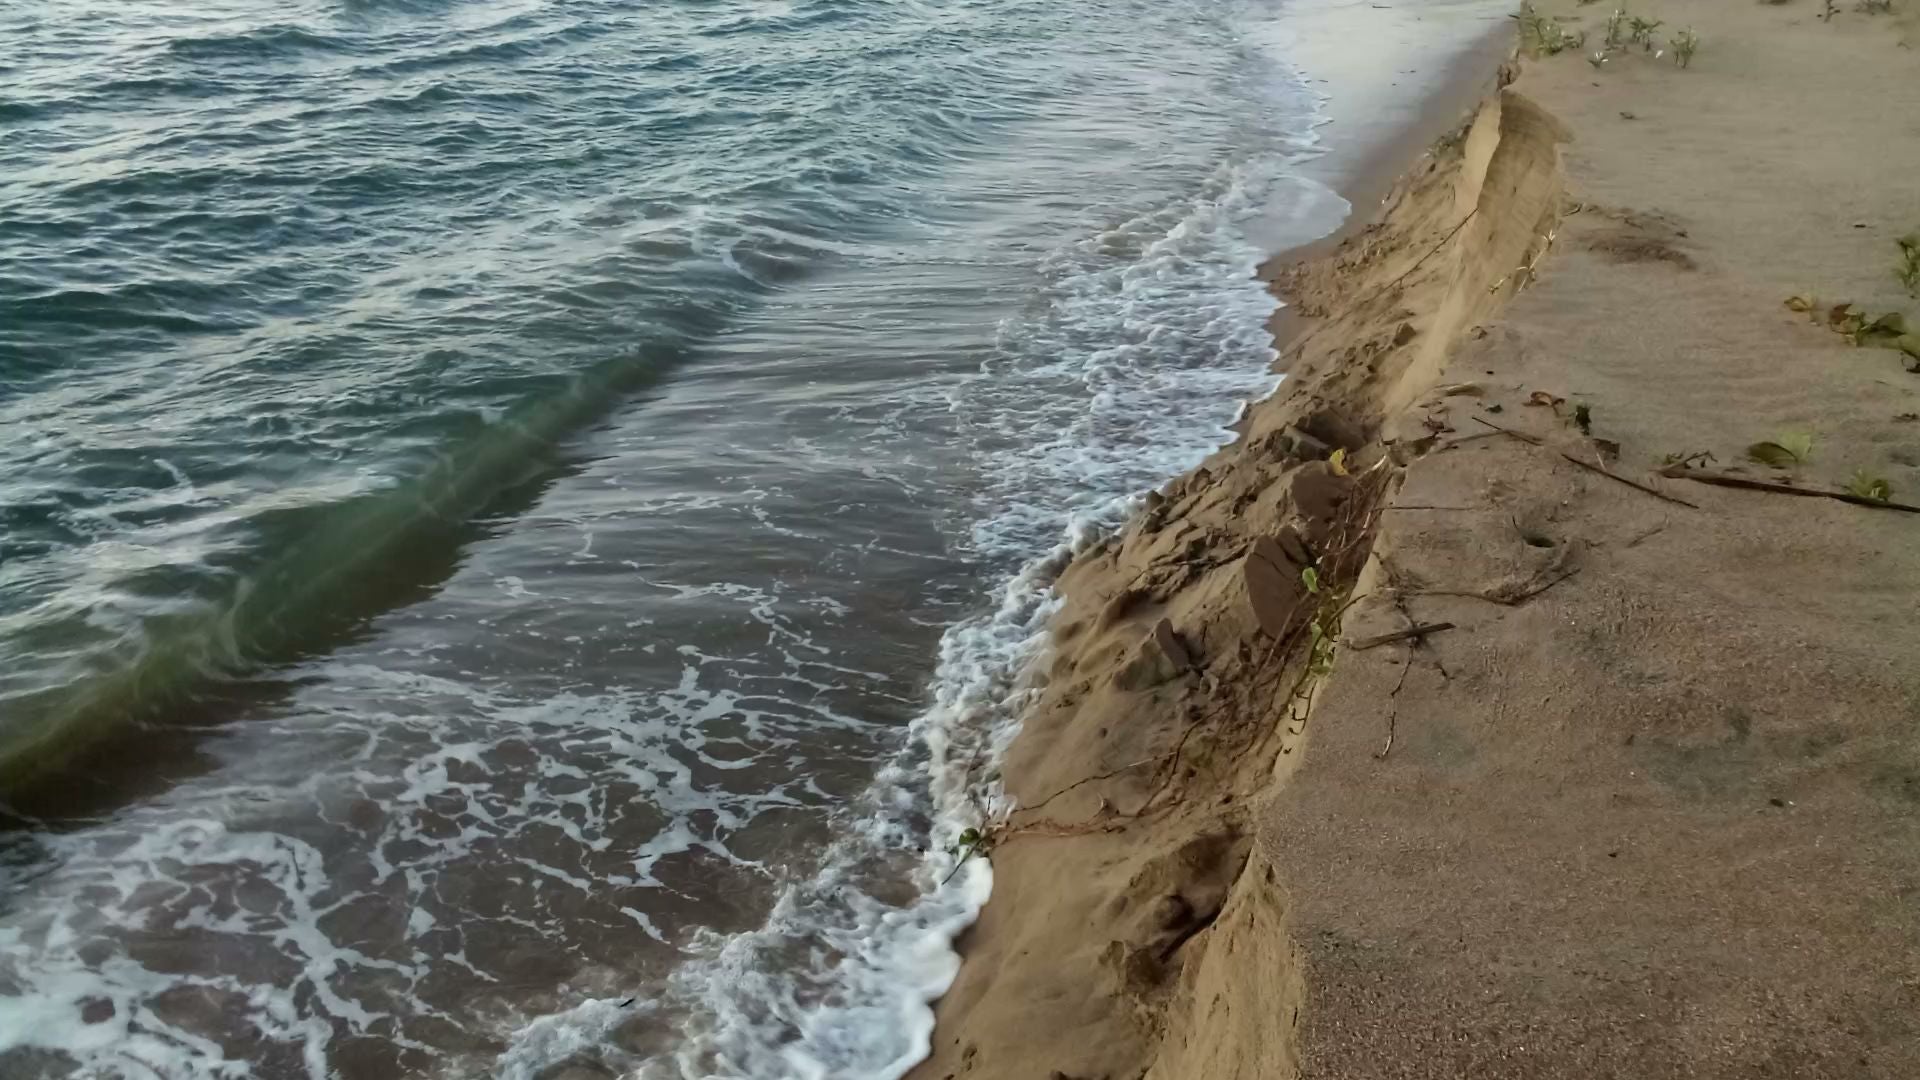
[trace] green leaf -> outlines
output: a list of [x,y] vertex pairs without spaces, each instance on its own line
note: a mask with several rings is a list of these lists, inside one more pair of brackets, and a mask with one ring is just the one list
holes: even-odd
[[1796,461],[1804,462],[1810,457],[1813,445],[1813,437],[1811,433],[1801,432],[1793,432],[1781,435],[1776,441],[1778,445],[1787,450]]
[[1317,595],[1319,591],[1319,576],[1316,569],[1312,567],[1306,567],[1301,570],[1301,580],[1308,593]]
[[1749,459],[1758,463],[1781,469],[1791,468],[1801,460],[1790,449],[1775,442],[1768,441],[1753,444],[1748,447],[1746,453]]

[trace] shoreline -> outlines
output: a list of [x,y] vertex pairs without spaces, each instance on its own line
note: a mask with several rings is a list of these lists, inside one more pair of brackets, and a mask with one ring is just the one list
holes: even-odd
[[[932,1056],[908,1077],[1195,1078],[1310,1076],[1908,1076],[1920,1068],[1920,909],[1905,901],[1920,878],[1920,756],[1910,736],[1920,561],[1907,515],[1820,498],[1782,499],[1688,481],[1704,475],[1768,481],[1739,448],[1774,431],[1808,425],[1819,448],[1789,479],[1822,492],[1870,475],[1910,498],[1920,481],[1920,380],[1901,375],[1897,350],[1857,349],[1779,305],[1802,288],[1878,310],[1915,310],[1873,256],[1920,220],[1912,144],[1858,157],[1877,129],[1842,103],[1878,91],[1920,116],[1920,65],[1899,43],[1911,20],[1857,15],[1826,28],[1807,11],[1719,1],[1688,13],[1709,44],[1687,70],[1628,49],[1593,67],[1575,50],[1508,65],[1463,132],[1416,159],[1371,219],[1358,211],[1336,237],[1269,261],[1261,271],[1314,325],[1285,320],[1282,388],[1249,408],[1238,440],[1154,494],[1129,526],[1067,567],[1044,673],[1002,771],[1021,809],[988,828],[996,885],[937,1013]],[[1592,36],[1606,13],[1566,4],[1544,14]]]
[[[1508,19],[1501,16],[1496,27],[1470,37],[1439,64],[1440,73],[1427,88],[1384,119],[1370,118],[1358,122],[1373,126],[1360,134],[1357,148],[1331,169],[1327,179],[1352,208],[1338,227],[1318,239],[1276,250],[1263,260],[1255,273],[1282,302],[1267,322],[1276,351],[1282,352],[1312,321],[1279,291],[1277,280],[1291,266],[1326,255],[1375,222],[1387,200],[1403,178],[1408,162],[1417,160],[1436,140],[1461,127],[1498,82],[1501,69],[1513,53],[1513,38]],[[1366,28],[1354,27],[1349,32],[1357,33]]]

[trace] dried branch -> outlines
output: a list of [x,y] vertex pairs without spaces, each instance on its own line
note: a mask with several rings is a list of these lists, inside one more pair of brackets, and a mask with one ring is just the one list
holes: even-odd
[[1369,637],[1350,643],[1347,647],[1355,651],[1364,651],[1394,642],[1406,640],[1423,640],[1426,635],[1456,628],[1454,624],[1448,621],[1414,625],[1405,629]]
[[1613,472],[1599,465],[1590,463],[1563,451],[1560,456],[1573,464],[1665,501],[1692,508],[1699,509],[1696,504],[1666,493]]
[[1675,466],[1661,470],[1661,475],[1671,478],[1685,479],[1711,485],[1799,496],[1828,498],[1854,505],[1920,514],[1920,506],[1864,497],[1848,492],[1803,488],[1781,483],[1753,479],[1720,472],[1713,472]]

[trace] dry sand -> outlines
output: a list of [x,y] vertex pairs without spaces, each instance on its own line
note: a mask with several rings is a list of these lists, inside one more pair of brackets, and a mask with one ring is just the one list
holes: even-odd
[[[1895,350],[1858,348],[1782,304],[1796,293],[1920,315],[1892,274],[1897,236],[1920,227],[1920,63],[1912,11],[1819,18],[1818,1],[1684,0],[1640,9],[1704,39],[1690,70],[1632,51],[1596,69],[1577,53],[1521,60],[1467,128],[1415,164],[1375,224],[1275,279],[1311,321],[1288,346],[1282,391],[1250,412],[1243,439],[1177,482],[1120,536],[1072,565],[1039,700],[1004,769],[1026,810],[995,830],[996,886],[917,1078],[1226,1080],[1288,1077],[1915,1077],[1920,1064],[1920,515],[1655,476],[1666,456],[1712,452],[1712,467],[1766,479],[1742,448],[1789,431],[1814,436],[1797,484],[1829,491],[1861,469],[1920,503],[1920,382]],[[1553,10],[1600,42],[1605,5]],[[1381,635],[1432,622],[1453,628],[1372,646]],[[1591,437],[1572,423],[1573,405],[1588,406]]]

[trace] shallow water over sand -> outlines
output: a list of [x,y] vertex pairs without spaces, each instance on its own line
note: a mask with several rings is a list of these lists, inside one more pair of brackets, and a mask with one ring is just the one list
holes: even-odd
[[986,895],[987,869],[947,853],[1019,696],[1013,677],[1045,619],[1048,552],[1117,518],[1127,498],[1204,455],[1245,398],[1271,385],[1256,248],[1317,236],[1346,208],[1308,169],[1319,102],[1266,30],[1285,14],[1264,4],[948,4],[228,3],[186,14],[156,5],[68,5],[0,15],[0,117],[0,488],[0,748],[19,814],[0,842],[0,1070],[11,1076],[533,1076],[561,1062],[646,1076],[894,1076],[920,1052],[931,994],[954,964],[946,943]]

